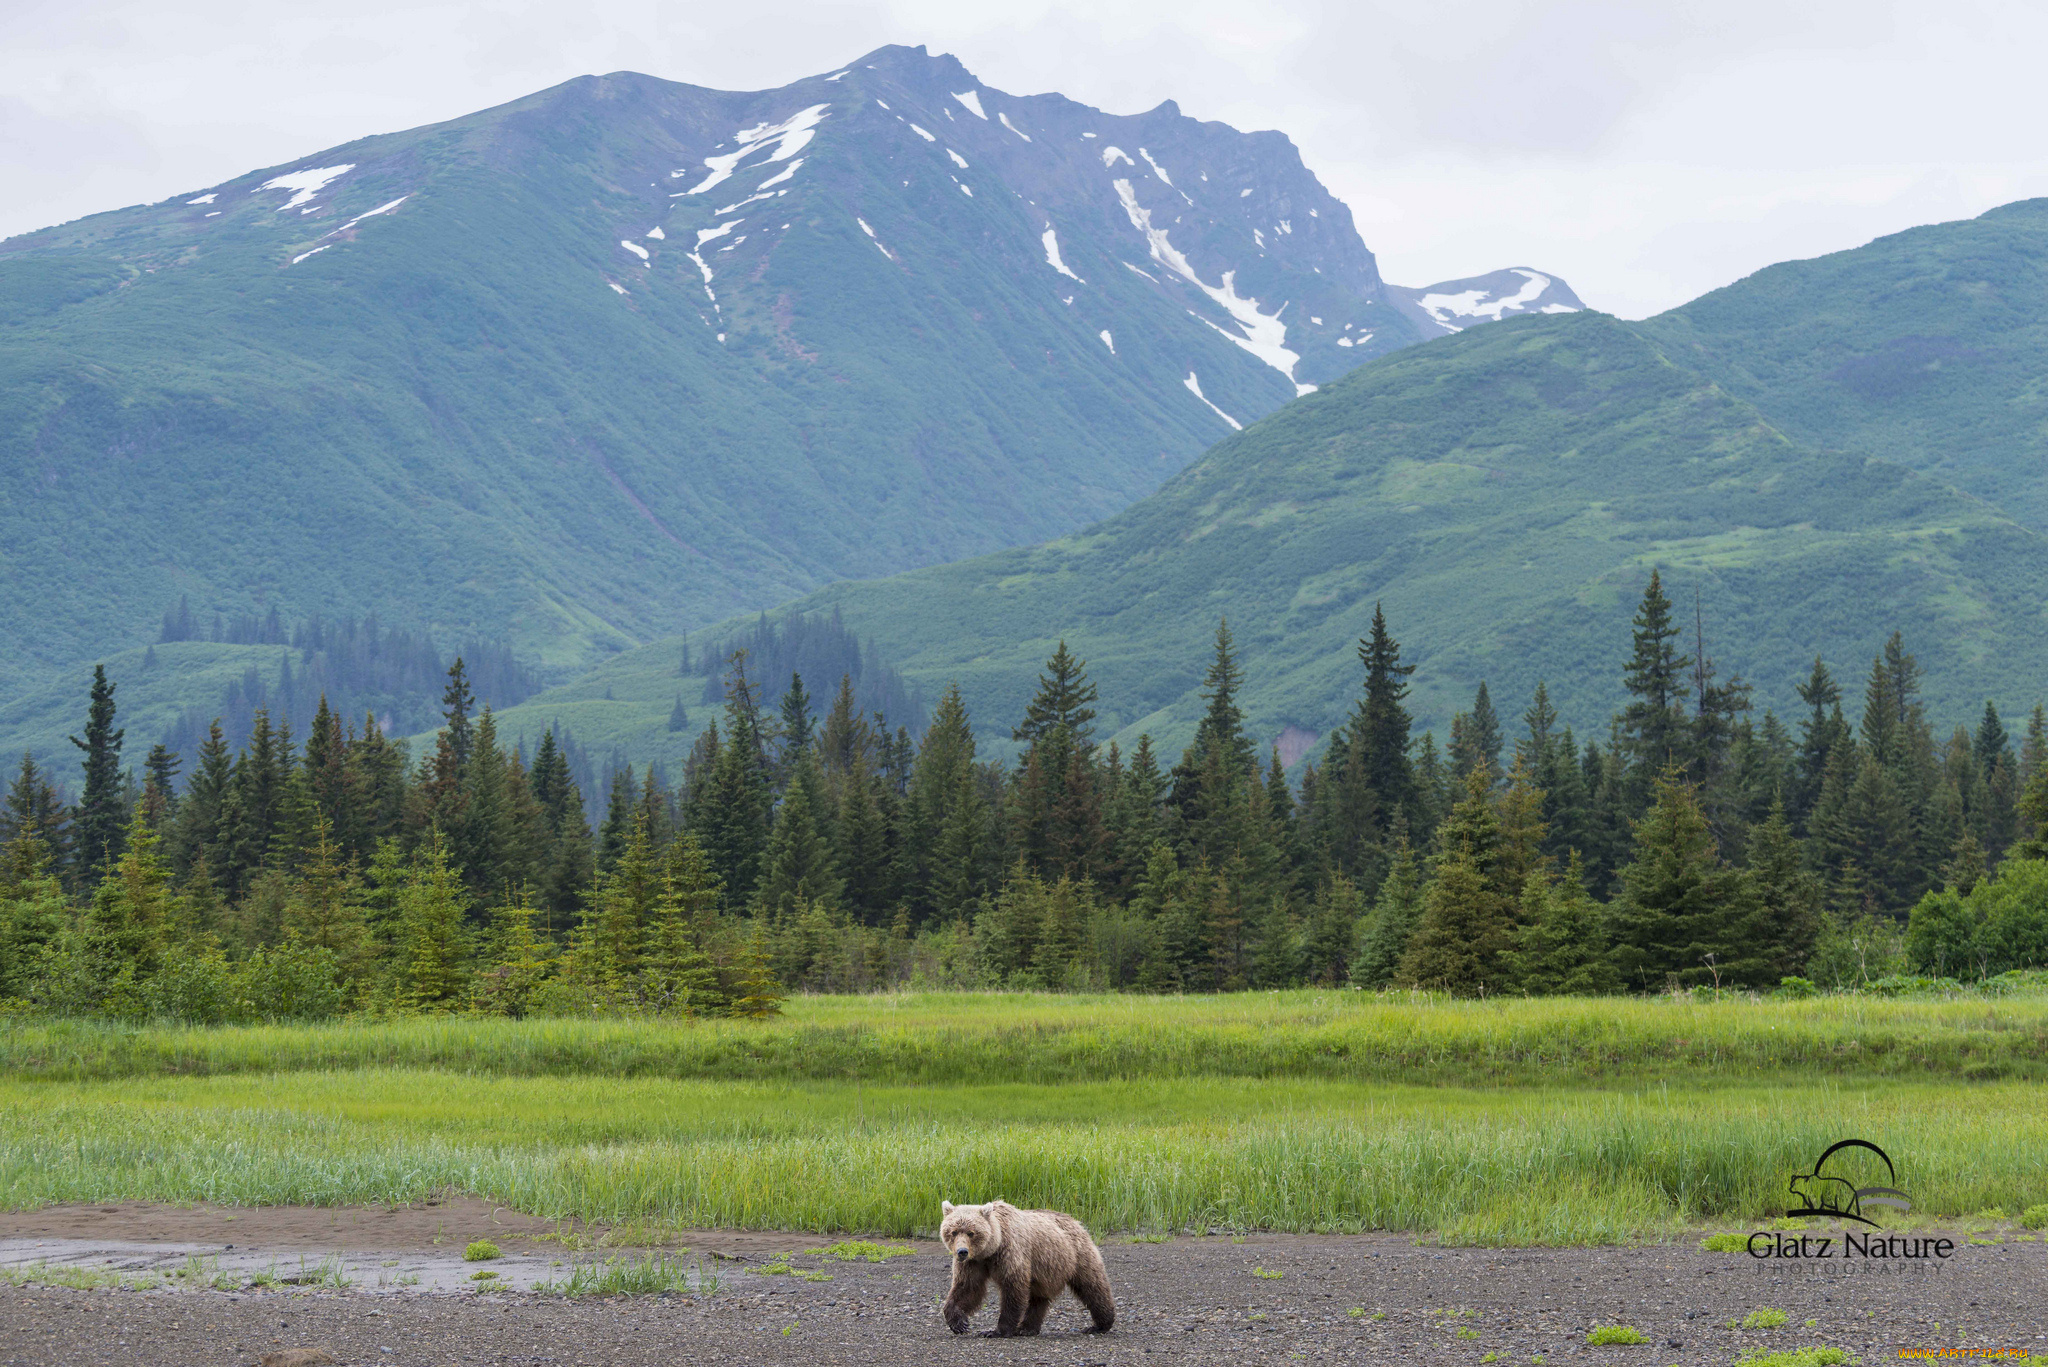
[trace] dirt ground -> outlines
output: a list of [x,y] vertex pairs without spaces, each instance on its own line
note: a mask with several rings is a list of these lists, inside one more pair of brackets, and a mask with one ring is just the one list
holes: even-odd
[[[949,1271],[936,1244],[880,1264],[834,1262],[800,1253],[826,1239],[777,1233],[705,1232],[679,1236],[719,1283],[711,1294],[573,1299],[520,1291],[475,1292],[460,1252],[467,1240],[490,1237],[508,1256],[494,1267],[560,1271],[560,1264],[611,1252],[543,1238],[558,1226],[470,1200],[401,1209],[189,1209],[128,1203],[0,1216],[0,1364],[67,1367],[71,1364],[250,1364],[283,1347],[322,1347],[343,1364],[874,1364],[1433,1363],[1599,1362],[1727,1365],[1751,1351],[1838,1344],[1873,1364],[1914,1348],[2048,1349],[2048,1244],[1972,1244],[1957,1234],[1954,1256],[1925,1270],[1893,1270],[1900,1259],[1761,1261],[1680,1244],[1570,1250],[1441,1248],[1398,1236],[1203,1236],[1147,1244],[1112,1238],[1102,1245],[1121,1309],[1113,1333],[1090,1336],[1079,1304],[1063,1299],[1038,1340],[954,1338],[937,1316]],[[421,1281],[402,1286],[355,1276],[353,1289],[71,1290],[34,1280],[36,1263],[139,1274],[197,1257],[221,1269],[330,1260],[336,1266],[422,1269]],[[1589,1347],[1589,1327],[1630,1324],[1650,1340],[1640,1348]],[[754,1272],[778,1254],[829,1281]],[[1783,1328],[1728,1327],[1758,1309],[1785,1312]]]

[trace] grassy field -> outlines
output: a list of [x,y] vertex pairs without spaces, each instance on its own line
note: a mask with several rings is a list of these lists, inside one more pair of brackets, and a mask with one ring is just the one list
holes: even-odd
[[81,1023],[0,1025],[0,1076],[51,1080],[368,1068],[429,1069],[498,1075],[596,1075],[767,1081],[862,1081],[957,1085],[1229,1077],[1539,1086],[1709,1079],[1750,1082],[1762,1075],[1996,1080],[2048,1078],[2048,996],[1941,1000],[1827,996],[1801,1001],[1683,998],[1453,1000],[1422,995],[1307,990],[1190,997],[954,992],[796,998],[775,1021],[500,1020],[448,1017],[311,1026],[155,1029]]
[[[1282,1230],[1404,1229],[1463,1243],[1583,1243],[1645,1238],[1781,1212],[1786,1179],[1839,1137],[1865,1136],[1888,1148],[1921,1217],[2048,1202],[2048,1102],[2037,1084],[2048,1001],[1688,1003],[1664,1001],[1449,1003],[1303,993],[1206,999],[939,997],[804,999],[770,1025],[421,1021],[308,1030],[136,1031],[15,1026],[0,1053],[0,1206],[136,1198],[263,1204],[404,1201],[455,1188],[546,1216],[909,1236],[933,1231],[939,1199],[1006,1199],[1073,1210],[1101,1233],[1218,1226]],[[2005,1079],[1963,1081],[1962,1062]]]

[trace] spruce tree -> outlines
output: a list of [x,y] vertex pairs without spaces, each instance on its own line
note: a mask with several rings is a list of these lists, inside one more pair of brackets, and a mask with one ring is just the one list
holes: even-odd
[[352,848],[350,825],[354,816],[347,779],[347,745],[339,716],[329,708],[326,694],[322,692],[304,750],[302,762],[316,809],[325,822],[335,842],[344,849]]
[[518,1018],[527,1015],[555,967],[550,945],[534,924],[543,914],[522,891],[491,909],[488,915],[489,939],[487,962],[479,969],[475,994],[475,1009],[482,1014]]
[[474,700],[463,659],[459,655],[447,671],[447,683],[443,696],[443,725],[437,735],[434,754],[423,759],[423,781],[418,788],[420,811],[415,820],[418,827],[437,826],[444,834],[462,831],[467,773],[474,744],[474,731],[470,718]]
[[954,801],[964,792],[972,801],[975,743],[968,715],[957,684],[949,685],[918,748],[912,770],[904,812],[903,875],[912,923],[922,923],[940,910],[940,885],[954,878],[957,871],[947,869],[940,849],[952,818]]
[[1518,921],[1520,889],[1502,886],[1501,826],[1489,800],[1490,779],[1485,767],[1475,767],[1465,778],[1465,798],[1454,807],[1438,831],[1438,856],[1422,896],[1422,913],[1397,971],[1397,982],[1456,995],[1498,994],[1506,989],[1510,975],[1507,954],[1512,950]]
[[636,815],[636,784],[633,764],[629,763],[612,770],[605,816],[598,829],[596,862],[599,873],[607,873],[616,866],[627,845]]
[[116,686],[107,679],[104,665],[95,665],[85,737],[70,736],[71,743],[83,753],[84,787],[74,823],[75,855],[81,878],[112,867],[120,855],[127,817],[122,800],[120,753],[125,730],[113,727],[116,711],[114,696]]
[[108,1014],[133,1017],[144,1011],[143,989],[162,967],[171,942],[175,911],[168,872],[158,856],[159,838],[139,814],[124,834],[121,857],[104,871],[82,920],[82,955],[93,980],[91,989]]
[[153,830],[163,832],[169,828],[177,802],[176,780],[180,765],[180,757],[162,743],[153,745],[145,761],[145,777],[142,806]]
[[1310,909],[1302,950],[1302,970],[1307,982],[1324,987],[1340,987],[1351,981],[1354,955],[1365,908],[1356,886],[1341,873],[1331,873],[1318,890]]
[[1037,689],[1012,737],[1028,747],[1056,731],[1063,731],[1073,745],[1085,747],[1092,743],[1092,723],[1096,714],[1091,704],[1097,700],[1097,687],[1087,679],[1085,662],[1072,655],[1062,638],[1039,678]]
[[1358,927],[1356,950],[1350,978],[1359,987],[1378,989],[1393,983],[1422,914],[1422,871],[1406,838],[1398,838],[1389,867],[1371,911]]
[[770,966],[765,925],[756,918],[752,933],[741,955],[740,978],[730,1012],[734,1017],[744,1019],[763,1019],[780,1015],[784,993]]
[[1422,914],[1397,971],[1397,981],[1409,986],[1461,996],[1499,994],[1509,973],[1507,955],[1514,943],[1515,908],[1496,893],[1481,867],[1461,851],[1441,859],[1422,892]]
[[807,752],[800,755],[767,845],[756,896],[758,915],[779,926],[804,906],[817,906],[828,910],[837,909],[843,884],[834,866],[832,846],[817,817],[822,800],[822,783],[812,756]]
[[693,1016],[723,1014],[731,1003],[704,946],[717,921],[720,892],[708,859],[694,836],[685,832],[671,844],[661,892],[645,941],[643,996],[660,1011]]
[[1585,889],[1583,861],[1573,852],[1562,880],[1554,887],[1541,877],[1532,877],[1525,886],[1523,919],[1514,966],[1521,990],[1532,995],[1594,996],[1615,993],[1622,984],[1609,956],[1609,944],[1602,910]]
[[1157,964],[1145,984],[1155,990],[1201,991],[1213,984],[1211,929],[1208,913],[1210,884],[1215,880],[1206,868],[1182,869],[1171,847],[1163,841],[1153,847],[1139,894],[1155,925],[1159,950]]
[[1676,647],[1680,632],[1672,618],[1671,603],[1662,590],[1660,573],[1654,569],[1633,623],[1633,650],[1623,681],[1631,699],[1620,716],[1621,734],[1635,779],[1632,788],[1636,802],[1647,802],[1658,775],[1671,767],[1683,767],[1690,758],[1684,704],[1688,695],[1685,664]]
[[1490,781],[1498,778],[1504,743],[1498,716],[1493,706],[1486,682],[1482,680],[1476,689],[1472,711],[1459,715],[1454,730],[1450,759],[1453,773],[1461,780],[1475,769],[1483,770]]
[[479,901],[488,904],[508,899],[510,887],[520,881],[519,857],[515,847],[508,758],[498,743],[494,711],[486,705],[475,729],[469,761],[465,767],[459,838],[456,843],[468,884]]
[[778,785],[786,783],[799,755],[808,750],[813,743],[815,727],[809,698],[800,675],[793,672],[788,687],[781,700],[777,735],[778,751],[775,766]]
[[1404,702],[1415,666],[1400,663],[1400,646],[1390,633],[1381,604],[1376,602],[1370,635],[1358,645],[1358,655],[1366,670],[1363,696],[1348,730],[1351,746],[1362,768],[1364,782],[1372,794],[1373,820],[1383,832],[1390,827],[1397,813],[1406,813],[1414,824],[1415,776],[1410,754],[1412,722]]
[[1220,622],[1215,636],[1214,657],[1204,677],[1202,695],[1207,704],[1193,741],[1174,770],[1169,804],[1176,811],[1193,853],[1218,868],[1241,854],[1248,832],[1249,788],[1257,782],[1256,748],[1245,730],[1237,697],[1243,685],[1243,673],[1235,659],[1233,638],[1226,621]]
[[438,1012],[458,1009],[467,997],[469,937],[465,924],[468,899],[440,832],[433,830],[405,869],[395,888],[397,983],[400,1004],[413,1011]]
[[1744,975],[1753,985],[1774,986],[1784,977],[1800,974],[1813,949],[1821,925],[1823,892],[1818,879],[1807,869],[1803,851],[1792,831],[1783,801],[1774,802],[1768,818],[1751,832],[1747,865],[1761,915],[1757,940],[1750,955],[1757,963]]
[[1619,873],[1623,892],[1611,909],[1614,963],[1626,983],[1637,990],[1658,990],[1671,981],[1694,985],[1712,981],[1718,968],[1724,987],[1734,971],[1745,980],[1734,966],[1755,954],[1761,919],[1754,889],[1745,871],[1727,867],[1721,860],[1708,823],[1692,787],[1669,775],[1658,780],[1652,807],[1636,827],[1634,860]]
[[725,723],[714,767],[693,797],[690,827],[697,832],[724,889],[730,907],[750,900],[760,876],[769,827],[771,794],[758,708],[745,669],[745,651],[736,651],[728,674]]
[[300,872],[286,902],[287,933],[290,938],[333,954],[344,983],[360,979],[367,974],[370,947],[359,881],[334,842],[325,816],[316,816],[315,830]]
[[265,866],[283,803],[285,784],[291,771],[291,748],[288,728],[272,730],[267,709],[258,708],[254,715],[249,742],[236,758],[221,809],[220,841],[222,861],[217,871],[229,901],[238,901],[249,891],[259,871]]
[[843,892],[843,904],[851,915],[866,925],[880,925],[893,907],[897,864],[888,822],[883,811],[879,782],[862,760],[845,779],[836,822],[832,823],[834,860]]
[[31,753],[24,752],[0,811],[0,839],[4,839],[8,862],[12,867],[57,873],[63,868],[69,851],[69,828],[64,806],[49,776],[37,764]]
[[635,811],[631,817],[625,845],[613,869],[601,877],[576,947],[578,975],[614,1001],[622,1000],[632,978],[640,967],[642,942],[662,891],[662,870],[653,851],[645,816]]

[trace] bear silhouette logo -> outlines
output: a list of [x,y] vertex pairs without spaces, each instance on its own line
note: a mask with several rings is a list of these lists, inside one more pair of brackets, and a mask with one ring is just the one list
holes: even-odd
[[1802,1205],[1787,1212],[1788,1217],[1815,1216],[1851,1220],[1875,1227],[1877,1222],[1862,1213],[1864,1205],[1892,1207],[1902,1212],[1910,1210],[1910,1201],[1904,1192],[1891,1185],[1859,1186],[1843,1173],[1839,1163],[1835,1173],[1826,1172],[1828,1160],[1843,1149],[1866,1149],[1884,1164],[1887,1182],[1896,1182],[1895,1170],[1887,1154],[1875,1144],[1859,1139],[1839,1141],[1823,1152],[1811,1173],[1797,1175],[1790,1180],[1789,1191]]

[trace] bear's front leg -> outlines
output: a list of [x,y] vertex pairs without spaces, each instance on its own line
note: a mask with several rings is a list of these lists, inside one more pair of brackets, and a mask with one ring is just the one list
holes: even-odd
[[953,1284],[943,1310],[945,1322],[955,1335],[968,1333],[971,1317],[981,1306],[985,1298],[987,1283],[986,1269],[974,1263],[961,1261],[955,1263]]
[[1030,1303],[1029,1274],[1010,1278],[1002,1278],[997,1282],[1000,1299],[997,1327],[983,1333],[983,1337],[1008,1337],[1017,1336]]

